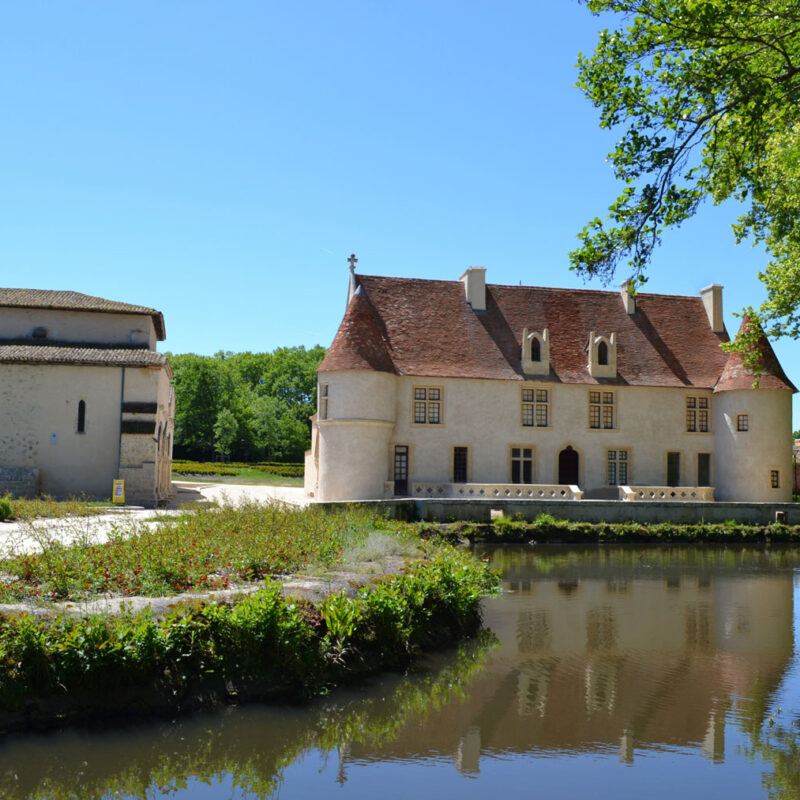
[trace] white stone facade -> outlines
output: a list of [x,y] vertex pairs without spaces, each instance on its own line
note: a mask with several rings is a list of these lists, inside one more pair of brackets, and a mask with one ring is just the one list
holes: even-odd
[[[666,349],[652,321],[661,309],[669,310],[669,298],[661,296],[649,306],[645,298],[613,300],[624,314],[613,326],[600,324],[571,332],[575,341],[585,341],[585,349],[558,363],[560,342],[569,341],[557,326],[564,321],[536,319],[519,326],[517,344],[499,345],[511,367],[509,378],[456,377],[428,367],[429,374],[404,374],[413,338],[404,339],[403,325],[414,325],[413,315],[390,304],[380,293],[388,282],[400,284],[395,296],[404,297],[401,279],[372,278],[365,282],[367,297],[352,293],[345,320],[319,373],[321,405],[313,420],[312,447],[306,462],[306,491],[320,501],[380,499],[396,495],[415,496],[413,487],[458,484],[502,486],[576,484],[586,498],[619,499],[621,487],[697,487],[696,498],[730,501],[789,501],[792,492],[791,385],[785,377],[765,379],[757,390],[730,367],[717,345],[728,336],[721,327],[721,287],[711,287],[693,303],[681,297],[681,313],[702,328],[697,339],[717,364],[711,378],[700,373],[702,366],[680,365],[672,348],[652,380],[669,385],[650,385],[639,377],[648,367],[646,345]],[[469,324],[474,305],[506,321],[512,314],[501,307],[504,294],[496,291],[498,312],[481,299],[483,271],[466,272],[476,283],[464,317]],[[531,331],[548,331],[546,356],[556,365],[546,375],[529,368]],[[474,361],[488,362],[494,352],[486,345]],[[420,343],[419,352],[426,354],[438,345],[435,339]],[[608,345],[599,364],[597,348],[601,340]],[[431,287],[450,302],[447,288]],[[376,356],[378,336],[384,337],[383,350]],[[492,322],[478,316],[478,323],[487,329]],[[639,328],[627,334],[626,319]],[[477,337],[467,326],[462,338]],[[570,366],[581,358],[582,373]],[[476,369],[465,359],[465,371]],[[452,355],[442,346],[442,358]]]
[[[0,290],[0,467],[38,468],[38,491],[59,498],[78,496],[108,500],[114,479],[125,480],[126,502],[150,506],[166,501],[172,494],[170,475],[174,416],[174,396],[169,365],[154,349],[157,337],[163,339],[163,320],[158,312],[78,295],[73,308],[48,308],[55,294],[58,301],[70,303],[71,293],[54,293],[26,290]],[[31,307],[2,306],[4,293],[12,303],[25,302]],[[86,309],[94,299],[102,311]]]

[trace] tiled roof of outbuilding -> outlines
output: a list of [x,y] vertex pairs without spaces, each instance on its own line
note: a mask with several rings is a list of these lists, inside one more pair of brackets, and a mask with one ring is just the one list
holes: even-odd
[[[637,294],[635,314],[627,315],[619,292],[514,286],[486,285],[486,312],[474,312],[466,301],[462,282],[449,281],[357,276],[360,291],[353,297],[335,340],[318,371],[373,369],[427,377],[462,377],[523,380],[520,357],[523,328],[539,331],[549,328],[551,373],[539,379],[569,383],[714,388],[729,358],[718,346],[729,339],[727,333],[715,334],[711,329],[701,297]],[[594,379],[587,369],[589,332],[601,335],[617,334],[617,378]],[[380,353],[380,358],[368,357],[366,353]]]
[[5,288],[0,288],[0,307],[41,308],[74,311],[83,311],[148,315],[152,317],[159,340],[165,340],[165,326],[163,316],[160,312],[152,308],[114,301],[70,291]]
[[124,366],[137,367],[160,366],[168,363],[165,355],[145,348],[102,348],[48,345],[36,345],[4,344],[0,343],[0,363],[24,363],[105,366]]

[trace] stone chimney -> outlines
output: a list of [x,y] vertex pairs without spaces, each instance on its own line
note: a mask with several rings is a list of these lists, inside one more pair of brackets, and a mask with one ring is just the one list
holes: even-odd
[[713,284],[702,289],[700,293],[711,328],[714,333],[723,333],[725,329],[723,317],[722,294],[723,286],[718,284]]
[[474,266],[467,269],[460,278],[464,285],[466,299],[473,311],[486,311],[485,268]]
[[628,315],[632,315],[636,313],[636,298],[633,292],[633,283],[632,279],[627,279],[621,283],[621,295],[625,311]]

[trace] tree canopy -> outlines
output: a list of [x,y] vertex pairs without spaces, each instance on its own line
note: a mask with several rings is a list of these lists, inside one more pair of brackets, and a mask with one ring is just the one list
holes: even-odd
[[203,459],[209,458],[215,453],[244,461],[270,460],[301,461],[310,443],[309,417],[316,409],[316,369],[326,352],[322,346],[307,349],[303,347],[282,347],[270,353],[236,353],[219,351],[213,357],[191,354],[169,355],[176,389],[175,450],[179,456]]
[[[600,127],[622,132],[609,160],[624,187],[604,220],[595,217],[580,233],[580,246],[570,254],[573,270],[609,281],[620,263],[626,261],[637,284],[645,282],[644,272],[665,229],[679,225],[694,214],[705,198],[719,204],[731,198],[743,202],[743,212],[732,226],[737,239],[764,243],[771,259],[759,278],[766,284],[767,298],[758,310],[746,309],[745,314],[770,335],[800,335],[800,5],[794,0],[585,0],[591,13],[619,15],[619,26],[601,31],[594,54],[579,58],[579,85],[600,112]],[[739,345],[748,346],[747,335]]]

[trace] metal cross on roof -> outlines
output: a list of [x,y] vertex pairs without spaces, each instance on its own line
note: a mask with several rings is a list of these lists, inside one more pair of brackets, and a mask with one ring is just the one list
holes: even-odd
[[351,254],[349,258],[347,259],[349,263],[350,267],[350,271],[353,272],[355,268],[355,266],[358,261],[358,260],[355,255],[356,254]]

